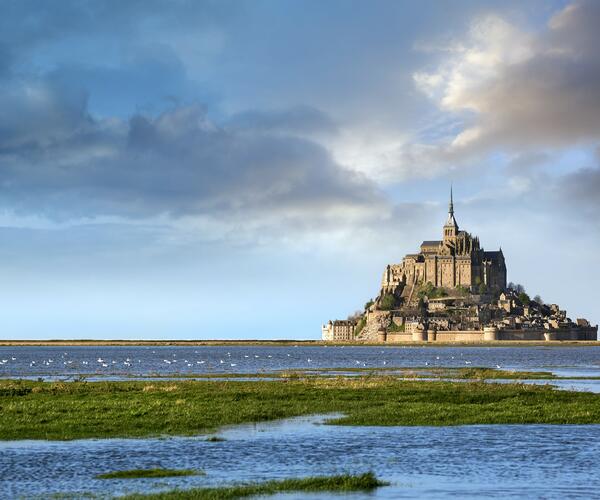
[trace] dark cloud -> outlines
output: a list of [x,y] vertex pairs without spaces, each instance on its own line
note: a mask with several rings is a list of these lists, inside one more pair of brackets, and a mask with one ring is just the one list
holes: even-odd
[[[149,217],[161,214],[176,216],[195,214],[247,215],[273,211],[315,212],[346,207],[352,209],[368,209],[369,205],[381,203],[380,195],[374,185],[359,175],[342,169],[321,146],[308,140],[286,134],[265,133],[259,125],[256,130],[246,126],[242,132],[220,128],[208,119],[204,107],[197,105],[176,107],[155,117],[135,115],[126,123],[118,120],[102,121],[92,119],[85,111],[85,99],[65,100],[54,88],[41,85],[32,99],[26,92],[13,102],[12,123],[2,123],[3,141],[0,145],[0,187],[4,205],[24,213],[38,213],[61,218],[107,215],[131,217]],[[298,125],[297,121],[285,127],[285,113],[270,124],[272,129],[292,130]]]
[[15,79],[2,83],[0,81],[0,108],[2,112],[0,116],[0,152],[6,153],[19,148],[26,147],[34,149],[68,137],[84,125],[91,124],[91,120],[87,112],[87,92],[80,88],[73,88],[67,89],[46,79]]

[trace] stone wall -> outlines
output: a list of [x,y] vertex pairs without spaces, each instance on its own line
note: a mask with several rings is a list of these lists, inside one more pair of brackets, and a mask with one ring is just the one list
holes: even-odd
[[[497,341],[597,341],[597,327],[588,327],[586,328],[551,330],[540,329],[522,330],[511,329],[499,330],[496,334]],[[418,338],[412,333],[387,333],[387,343],[417,341],[440,342],[472,342],[477,343],[486,341],[491,339],[486,337],[483,330],[475,330],[473,331],[441,331],[435,332],[431,331],[421,332],[421,336]]]

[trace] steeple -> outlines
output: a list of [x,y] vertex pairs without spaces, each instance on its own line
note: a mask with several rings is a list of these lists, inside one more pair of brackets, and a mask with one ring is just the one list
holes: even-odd
[[448,217],[446,222],[444,226],[444,240],[447,240],[449,238],[455,237],[458,232],[458,225],[456,221],[454,216],[453,197],[453,190],[451,184],[450,195],[450,199],[448,213]]

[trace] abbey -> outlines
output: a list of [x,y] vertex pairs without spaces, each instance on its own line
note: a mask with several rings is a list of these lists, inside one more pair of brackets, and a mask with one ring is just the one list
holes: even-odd
[[506,266],[502,250],[496,251],[484,251],[480,244],[479,239],[460,229],[454,215],[453,199],[451,190],[448,217],[444,226],[441,240],[425,241],[421,244],[419,253],[406,255],[401,263],[386,266],[382,282],[382,288],[386,292],[392,292],[402,284],[411,286],[429,282],[436,287],[453,287],[462,286],[474,291],[488,289],[504,290],[506,286]]

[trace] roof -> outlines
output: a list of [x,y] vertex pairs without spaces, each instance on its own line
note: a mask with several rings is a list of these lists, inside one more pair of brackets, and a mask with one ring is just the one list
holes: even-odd
[[501,250],[497,251],[484,251],[484,258],[497,259],[501,256],[503,255]]
[[424,246],[428,247],[435,246],[439,246],[442,242],[439,240],[426,240],[422,242],[421,247],[425,247]]

